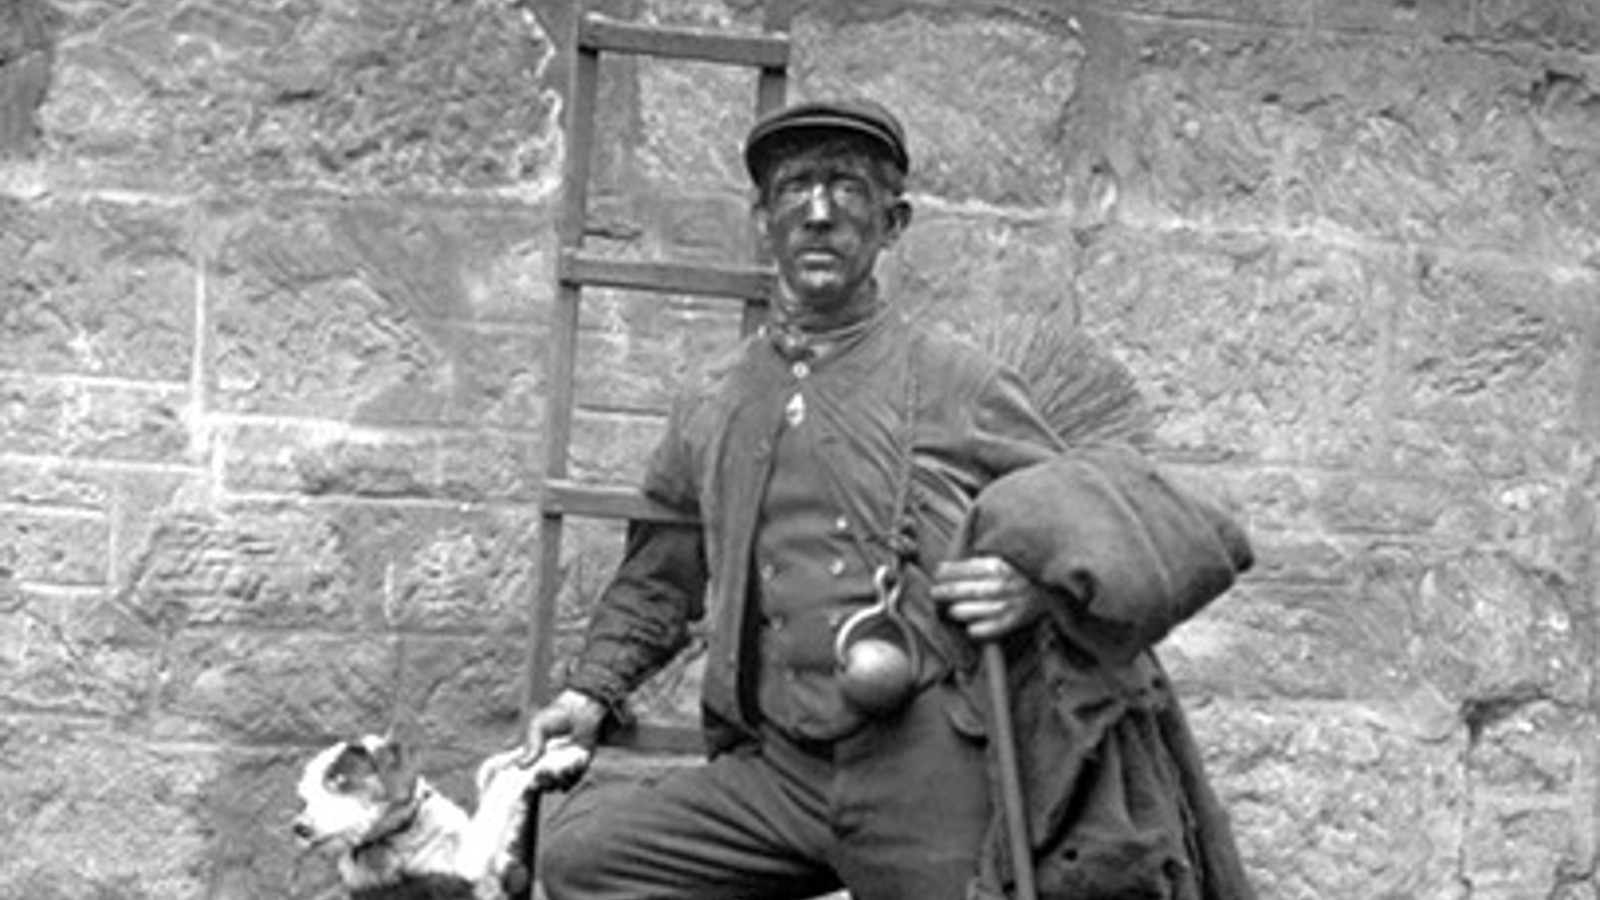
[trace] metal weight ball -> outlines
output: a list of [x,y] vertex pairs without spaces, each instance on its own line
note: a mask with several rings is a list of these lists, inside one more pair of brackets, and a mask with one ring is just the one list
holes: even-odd
[[884,566],[875,575],[877,602],[855,613],[841,627],[835,639],[836,670],[841,691],[848,702],[868,715],[885,715],[903,706],[913,694],[920,665],[917,642],[899,609],[900,584],[891,568]]
[[845,661],[839,673],[840,686],[846,700],[867,714],[879,715],[893,711],[903,705],[912,693],[915,679],[909,654],[894,642],[875,637],[854,640],[847,649]]

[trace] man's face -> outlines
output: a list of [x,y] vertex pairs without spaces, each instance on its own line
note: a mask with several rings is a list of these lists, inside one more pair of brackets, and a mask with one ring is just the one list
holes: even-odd
[[871,276],[879,253],[895,241],[909,218],[909,207],[881,184],[872,159],[864,151],[833,145],[803,149],[776,162],[756,212],[759,232],[791,297],[803,308],[815,312],[825,312],[843,307]]

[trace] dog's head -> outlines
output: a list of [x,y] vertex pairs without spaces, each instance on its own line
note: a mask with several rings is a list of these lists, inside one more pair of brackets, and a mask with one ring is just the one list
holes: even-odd
[[417,777],[398,741],[369,735],[359,739],[338,743],[318,753],[306,765],[297,791],[304,806],[292,825],[294,835],[306,846],[343,850],[356,847],[393,826],[394,822],[408,813],[416,791]]

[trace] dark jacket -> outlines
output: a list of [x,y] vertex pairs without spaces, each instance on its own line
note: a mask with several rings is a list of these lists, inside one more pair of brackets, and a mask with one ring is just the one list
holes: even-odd
[[[597,603],[584,648],[567,677],[567,685],[616,704],[688,642],[689,623],[710,613],[712,627],[702,696],[708,744],[714,753],[757,733],[740,682],[753,537],[785,405],[800,386],[787,359],[767,339],[754,336],[677,401],[645,474],[644,490],[653,500],[698,518],[703,525],[634,524],[619,572]],[[810,427],[825,429],[826,463],[849,521],[869,523],[863,541],[887,563],[907,554],[937,561],[945,551],[977,491],[1000,476],[1053,457],[1064,446],[1035,408],[1016,375],[966,342],[932,332],[892,310],[805,376]],[[899,497],[907,441],[914,461],[908,498]]]

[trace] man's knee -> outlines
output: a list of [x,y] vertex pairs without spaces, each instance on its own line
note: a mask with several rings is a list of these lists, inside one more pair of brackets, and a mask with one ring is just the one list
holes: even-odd
[[549,900],[586,897],[609,828],[597,827],[598,813],[596,792],[581,786],[576,792],[563,798],[561,805],[554,810],[540,829],[536,864],[539,879]]
[[577,850],[578,842],[571,840],[566,832],[558,830],[541,836],[536,865],[539,880],[547,896],[553,900],[578,896],[576,892],[579,886],[573,882],[582,864],[582,853]]

